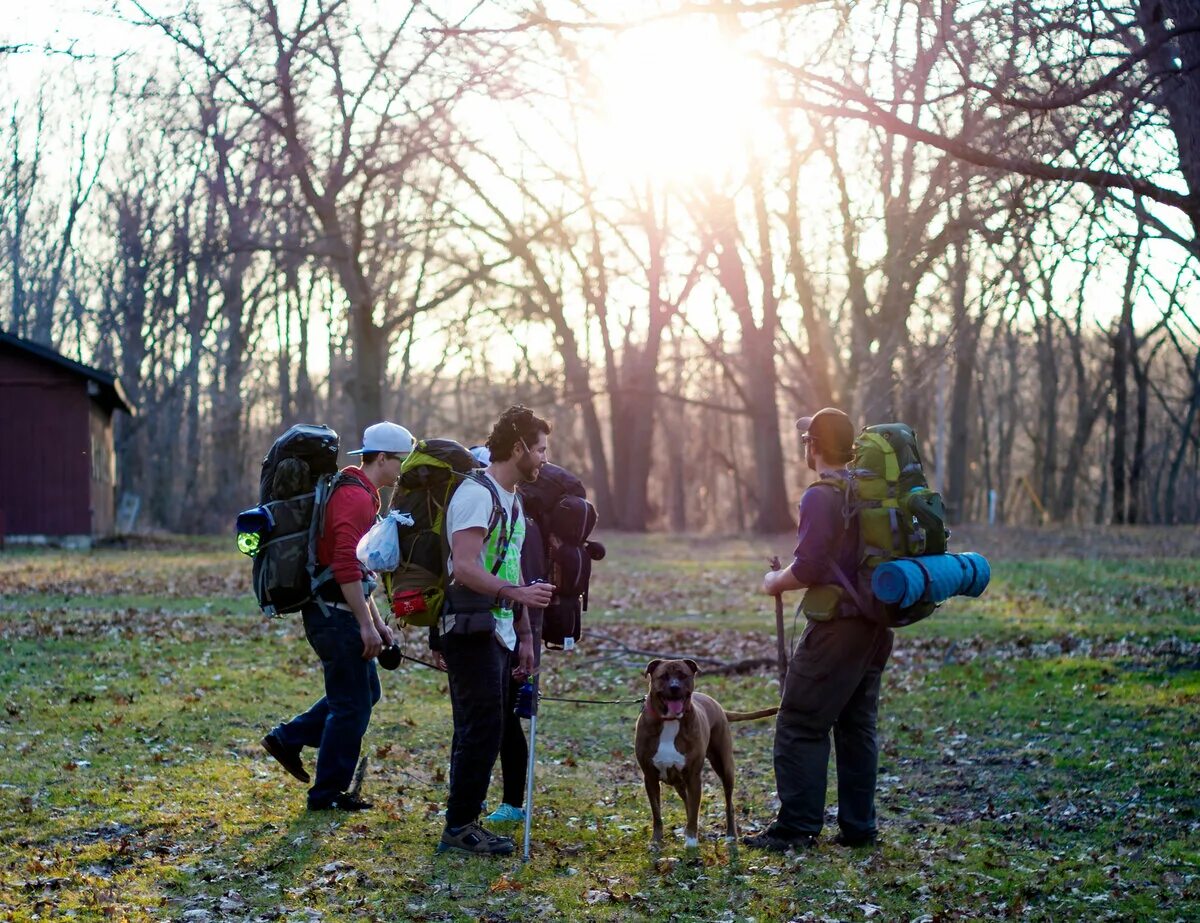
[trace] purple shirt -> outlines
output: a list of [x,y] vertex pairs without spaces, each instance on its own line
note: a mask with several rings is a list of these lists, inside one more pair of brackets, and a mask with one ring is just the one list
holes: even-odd
[[841,585],[829,562],[836,561],[846,577],[857,584],[859,544],[859,523],[857,517],[852,517],[847,525],[845,517],[845,492],[829,485],[814,484],[805,491],[799,505],[798,540],[790,570],[799,582],[806,587],[823,584]]

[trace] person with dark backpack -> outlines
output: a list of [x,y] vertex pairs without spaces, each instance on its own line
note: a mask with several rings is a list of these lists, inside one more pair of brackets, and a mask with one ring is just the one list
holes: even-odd
[[798,420],[807,464],[821,479],[806,490],[800,502],[797,546],[790,566],[765,574],[761,591],[770,597],[796,589],[808,589],[801,606],[808,620],[788,665],[774,741],[774,769],[780,807],[775,821],[763,832],[743,838],[746,845],[779,852],[815,846],[823,825],[831,730],[835,744],[838,793],[838,845],[854,847],[874,844],[876,838],[875,793],[878,757],[876,722],[882,673],[890,656],[894,637],[881,604],[871,593],[869,583],[852,586],[859,572],[862,547],[859,517],[847,502],[856,432],[848,416],[840,410],[828,408]]
[[275,728],[262,739],[263,746],[291,775],[306,783],[311,779],[300,758],[303,747],[317,748],[316,778],[308,792],[307,808],[358,811],[373,806],[349,792],[370,716],[381,692],[374,658],[394,640],[371,597],[372,577],[358,560],[355,547],[376,521],[380,508],[380,489],[396,483],[404,457],[413,449],[413,437],[406,428],[387,421],[366,427],[362,448],[348,454],[362,456],[362,467],[350,466],[338,473],[320,515],[316,538],[314,570],[328,578],[314,578],[313,597],[301,607],[306,637],[323,664],[325,695],[307,711]]
[[[588,503],[582,482],[565,468],[546,461],[535,480],[526,480],[517,486],[525,512],[525,535],[521,553],[521,568],[524,581],[547,580],[556,587],[548,608],[527,608],[536,671],[540,666],[543,640],[555,649],[579,639],[581,606],[585,605],[591,560],[604,557],[604,548],[598,542],[584,542],[595,521],[595,509]],[[500,754],[503,802],[485,818],[490,823],[514,823],[526,820],[524,806],[528,744],[519,715],[511,708],[506,711]],[[487,446],[474,446],[470,450],[483,467],[491,463]],[[574,524],[575,517],[566,515],[561,507],[579,511],[589,525],[581,527]],[[516,701],[521,683],[514,672],[509,692],[512,701]],[[570,524],[565,534],[553,531],[558,520]],[[513,652],[512,667],[517,667],[517,652]],[[543,635],[548,620],[548,634]]]

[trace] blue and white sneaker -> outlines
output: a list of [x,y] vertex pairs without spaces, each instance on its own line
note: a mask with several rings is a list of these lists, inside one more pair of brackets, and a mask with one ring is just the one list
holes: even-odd
[[487,822],[496,823],[511,822],[516,823],[525,821],[525,812],[523,808],[513,806],[503,802],[498,808],[486,817]]

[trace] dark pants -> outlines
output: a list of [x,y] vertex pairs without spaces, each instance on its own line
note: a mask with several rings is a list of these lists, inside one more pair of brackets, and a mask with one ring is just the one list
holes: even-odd
[[442,651],[448,670],[454,729],[452,744],[446,826],[456,828],[472,823],[478,818],[501,745],[506,713],[511,709],[509,652],[491,632],[469,635],[448,634],[441,637]]
[[[521,683],[510,678],[509,685],[509,699],[506,705],[505,722],[500,753],[504,803],[517,807],[523,807],[528,763],[528,746],[521,720],[513,710]],[[529,609],[535,656],[535,667],[540,664],[542,619],[543,609]],[[509,672],[518,665],[517,651],[510,654]]]
[[882,672],[892,650],[893,631],[862,618],[840,618],[825,622],[809,622],[790,662],[776,727],[774,762],[777,790],[782,805],[771,832],[787,838],[819,834],[823,824],[831,729],[836,751],[838,795],[838,825],[848,837],[872,836],[876,833],[875,794],[878,754],[876,723]]
[[510,672],[500,756],[504,803],[517,807],[523,807],[528,758],[528,746],[520,718],[514,713],[514,706],[521,683],[511,678],[511,670],[519,664],[516,652],[509,655],[508,668]]
[[274,732],[284,746],[291,748],[310,747],[319,748],[314,783],[308,793],[309,808],[324,808],[338,795],[350,787],[373,706],[380,699],[381,691],[375,661],[362,660],[363,646],[357,621],[351,612],[331,608],[328,617],[314,604],[303,609],[306,638],[321,660],[326,694],[307,711],[276,728]]

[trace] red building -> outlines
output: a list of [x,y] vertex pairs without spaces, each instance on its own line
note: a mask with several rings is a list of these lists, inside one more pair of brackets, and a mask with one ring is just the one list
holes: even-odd
[[9,542],[48,541],[87,544],[96,537],[113,534],[115,523],[115,465],[112,418],[115,410],[135,414],[115,375],[77,363],[42,345],[0,332],[0,537]]

